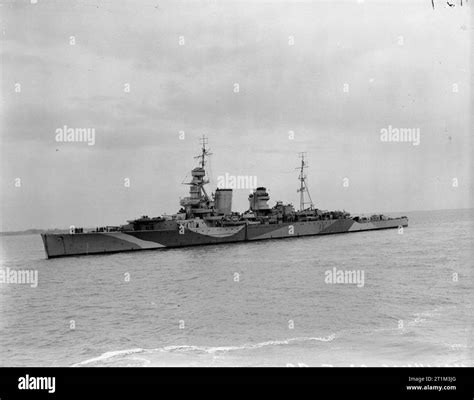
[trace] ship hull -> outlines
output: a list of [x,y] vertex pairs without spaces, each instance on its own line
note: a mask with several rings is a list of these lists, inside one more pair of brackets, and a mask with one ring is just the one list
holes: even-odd
[[366,222],[358,222],[351,219],[342,219],[300,222],[287,222],[279,224],[267,224],[245,225],[230,227],[193,229],[193,228],[147,231],[100,232],[68,234],[41,234],[47,258],[86,255],[169,248],[262,240],[355,232],[386,229],[391,229],[408,226],[408,221],[405,217],[395,219]]

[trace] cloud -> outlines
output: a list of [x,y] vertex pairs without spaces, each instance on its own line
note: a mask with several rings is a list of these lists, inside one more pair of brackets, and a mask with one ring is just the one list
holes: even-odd
[[[0,120],[3,164],[2,185],[6,205],[22,204],[29,210],[28,201],[21,203],[9,186],[12,178],[20,175],[31,184],[29,192],[45,210],[54,196],[58,208],[64,198],[77,210],[86,197],[96,211],[78,211],[77,217],[89,225],[102,218],[113,224],[111,213],[99,211],[123,196],[120,183],[124,176],[133,176],[137,192],[113,212],[128,217],[130,213],[159,205],[169,212],[176,207],[183,177],[191,166],[199,135],[207,133],[215,150],[214,165],[216,171],[248,171],[271,184],[272,193],[291,202],[294,186],[293,168],[297,151],[308,151],[314,170],[311,177],[322,186],[318,199],[328,206],[342,198],[335,182],[350,174],[360,188],[344,198],[346,210],[365,204],[382,209],[386,203],[397,209],[429,208],[441,203],[430,199],[438,193],[432,179],[435,175],[445,181],[456,175],[469,182],[465,161],[469,159],[469,31],[460,27],[469,25],[468,10],[432,10],[423,2],[297,2],[224,2],[220,3],[184,2],[79,2],[73,4],[42,0],[34,5],[13,2],[3,6],[6,33],[2,52],[4,101]],[[418,148],[389,145],[379,141],[380,128],[391,126],[421,128],[421,143]],[[54,142],[55,129],[64,126],[96,129],[96,146]],[[5,224],[61,225],[68,213],[65,208],[51,222],[31,213],[9,220]],[[460,188],[458,198],[446,198],[446,207],[467,204],[469,188]],[[406,196],[407,179],[426,196]],[[181,129],[186,132],[186,141],[177,140]],[[288,141],[289,130],[295,131],[295,141]],[[149,182],[166,182],[166,190]],[[380,194],[377,187],[386,187],[392,191]],[[15,83],[21,83],[21,94],[14,91]],[[454,82],[460,87],[456,94],[452,90]],[[243,208],[247,200],[234,203]],[[180,35],[186,40],[183,46],[179,44]],[[349,85],[349,92],[343,92],[344,83]],[[89,193],[101,194],[91,200]],[[237,82],[240,92],[233,92]],[[72,35],[76,44],[70,45]]]

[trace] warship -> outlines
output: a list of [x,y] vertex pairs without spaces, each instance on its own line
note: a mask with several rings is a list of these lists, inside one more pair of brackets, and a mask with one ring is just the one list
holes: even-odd
[[406,216],[392,218],[378,214],[367,216],[351,216],[347,211],[328,211],[315,208],[309,192],[307,182],[305,153],[300,153],[299,180],[300,207],[297,211],[292,204],[285,204],[279,200],[272,208],[268,203],[270,199],[267,189],[261,186],[253,189],[249,196],[249,209],[242,213],[232,211],[232,189],[219,187],[209,195],[205,188],[209,181],[205,171],[207,159],[210,155],[207,138],[203,137],[201,141],[202,147],[199,155],[195,157],[198,161],[198,166],[191,170],[192,179],[184,184],[190,185],[189,196],[180,200],[180,210],[175,214],[156,217],[143,216],[137,219],[127,221],[125,225],[100,227],[88,232],[83,229],[72,226],[68,234],[42,234],[46,257],[50,258],[144,250],[243,242],[270,239],[295,238],[304,236],[323,235],[407,227],[409,222]]

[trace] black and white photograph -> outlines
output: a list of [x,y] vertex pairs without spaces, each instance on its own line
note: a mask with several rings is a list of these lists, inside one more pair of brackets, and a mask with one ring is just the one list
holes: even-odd
[[[474,215],[472,69],[472,2],[468,0],[176,0],[1,0],[0,5],[1,32],[0,181],[0,375],[10,368],[59,367],[75,372],[92,367],[121,367],[133,370],[215,367],[314,369],[315,373],[342,368],[420,368],[420,373],[402,383],[403,391],[456,392],[455,372],[474,366],[473,283]],[[44,377],[15,374],[16,392],[54,393],[60,385],[45,368]],[[423,368],[450,368],[441,379],[423,377]]]

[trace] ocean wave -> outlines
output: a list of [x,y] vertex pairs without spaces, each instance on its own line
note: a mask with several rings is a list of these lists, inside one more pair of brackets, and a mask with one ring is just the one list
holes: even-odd
[[145,352],[147,350],[140,348],[133,348],[135,349],[130,349],[114,351],[110,351],[103,354],[97,357],[86,360],[72,365],[72,367],[77,367],[100,361],[105,361],[112,358],[120,356],[133,354]]
[[288,345],[293,343],[310,341],[329,342],[335,339],[336,335],[332,334],[326,337],[300,337],[283,340],[275,340],[262,342],[254,344],[246,344],[239,346],[222,346],[218,347],[206,346],[184,345],[174,345],[151,349],[147,349],[137,348],[106,352],[99,356],[74,364],[73,367],[79,367],[94,363],[107,361],[114,358],[140,353],[170,352],[200,352],[209,354],[222,353],[241,350],[252,350],[270,346]]
[[226,346],[218,347],[196,346],[185,345],[171,346],[164,347],[163,350],[168,351],[198,351],[205,352],[211,354],[219,352],[226,352],[240,350],[247,350],[258,349],[263,347],[270,346],[286,345],[295,342],[316,341],[327,342],[332,341],[335,337],[335,333],[327,337],[311,337],[291,338],[286,340],[282,340],[268,341],[255,344],[247,344],[239,346]]

